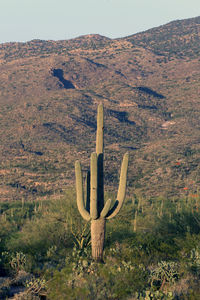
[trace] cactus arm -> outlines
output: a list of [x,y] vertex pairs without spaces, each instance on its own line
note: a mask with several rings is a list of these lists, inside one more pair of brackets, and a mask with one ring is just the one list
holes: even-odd
[[117,197],[117,199],[115,203],[113,208],[109,211],[106,218],[109,219],[110,219],[117,215],[117,214],[120,210],[123,204],[125,198],[126,186],[127,176],[128,162],[129,156],[128,152],[124,155],[123,159],[121,169],[119,187]]
[[108,199],[104,206],[103,210],[101,212],[100,217],[102,218],[106,218],[107,215],[110,209],[112,200],[110,199]]
[[91,171],[90,169],[91,177],[91,187],[90,189],[91,193],[90,197],[91,201],[90,202],[90,214],[92,219],[94,220],[98,218],[98,214],[97,197],[97,155],[94,151],[91,155]]
[[87,221],[91,220],[90,215],[88,212],[85,208],[84,203],[83,190],[82,173],[81,169],[81,165],[79,161],[77,161],[75,162],[75,166],[76,184],[77,202],[78,209],[82,217]]
[[101,153],[103,153],[103,123],[104,118],[103,109],[103,104],[101,104],[98,106],[97,119],[97,126],[96,143],[96,151],[97,155]]
[[128,152],[126,153],[125,154],[123,158],[121,169],[120,180],[118,192],[117,197],[117,199],[120,203],[124,201],[126,190],[127,174],[128,164],[129,156]]
[[87,211],[90,212],[90,171],[87,171],[85,182],[85,206]]

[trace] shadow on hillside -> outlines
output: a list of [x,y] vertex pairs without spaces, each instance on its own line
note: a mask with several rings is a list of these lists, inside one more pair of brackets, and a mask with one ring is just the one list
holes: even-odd
[[74,136],[71,128],[68,128],[64,126],[61,124],[54,122],[47,122],[42,124],[43,128],[44,128],[48,131],[53,133],[58,137],[59,137],[67,143],[72,143],[72,144],[76,143],[76,137]]
[[153,110],[157,110],[158,108],[154,105],[138,105],[138,108],[147,109]]
[[64,79],[63,72],[63,70],[61,69],[54,69],[52,70],[52,74],[55,78],[56,76],[62,84],[62,88],[63,87],[66,89],[75,89],[75,87],[71,81]]
[[143,92],[147,94],[155,97],[160,99],[164,99],[165,97],[164,95],[160,94],[153,90],[147,87],[143,86],[138,86],[140,87],[136,87],[137,90],[141,92]]
[[113,116],[115,118],[120,122],[124,122],[129,124],[131,125],[135,125],[135,122],[128,119],[128,113],[125,111],[117,111],[109,109],[108,110],[108,114],[109,116]]
[[86,115],[84,119],[84,117],[77,117],[76,115],[72,114],[70,115],[71,119],[75,120],[75,121],[84,125],[88,126],[96,131],[96,123],[95,121],[97,120],[90,120]]

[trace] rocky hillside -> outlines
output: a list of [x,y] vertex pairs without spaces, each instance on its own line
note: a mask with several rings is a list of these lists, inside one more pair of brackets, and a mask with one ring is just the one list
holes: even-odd
[[31,199],[55,197],[74,184],[74,162],[78,157],[83,163],[84,170],[88,169],[89,157],[95,146],[96,112],[97,104],[103,101],[105,109],[105,118],[106,184],[108,189],[112,189],[117,184],[122,154],[128,150],[130,154],[129,177],[128,187],[129,193],[143,194],[147,196],[198,197],[200,152],[199,138],[200,134],[200,99],[199,95],[200,75],[200,17],[177,21],[131,36],[114,40],[98,35],[88,35],[65,41],[49,41],[35,40],[25,43],[8,43],[0,45],[0,134],[1,138],[0,149],[0,200]]

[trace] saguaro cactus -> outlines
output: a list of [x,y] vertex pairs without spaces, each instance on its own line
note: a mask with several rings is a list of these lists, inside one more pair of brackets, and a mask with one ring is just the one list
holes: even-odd
[[76,161],[75,165],[76,185],[77,199],[77,203],[78,209],[82,217],[87,221],[91,221],[91,234],[92,256],[95,260],[100,261],[103,259],[103,254],[105,235],[105,228],[106,220],[112,218],[117,215],[121,208],[123,204],[125,198],[128,162],[128,152],[124,155],[121,168],[120,179],[117,197],[117,199],[111,209],[111,199],[108,199],[104,206],[104,180],[103,157],[103,147],[104,149],[103,140],[103,106],[101,103],[98,107],[97,120],[96,150],[96,152],[91,153],[90,173],[89,171],[87,175],[86,186],[86,193],[85,202],[84,199],[83,183],[81,165],[79,161]]

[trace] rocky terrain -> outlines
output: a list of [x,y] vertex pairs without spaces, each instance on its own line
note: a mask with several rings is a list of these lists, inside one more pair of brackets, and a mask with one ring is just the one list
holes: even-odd
[[0,45],[0,134],[1,138],[0,149],[0,201],[10,201],[20,199],[44,199],[50,197],[57,197],[74,184],[74,161],[80,158],[86,171],[90,155],[95,146],[96,112],[97,104],[103,102],[105,109],[105,164],[107,189],[112,189],[118,182],[118,172],[123,153],[128,150],[130,154],[128,192],[144,195],[148,197],[158,196],[175,197],[198,197],[199,176],[200,148],[199,140],[200,132],[200,99],[199,95],[200,77],[200,17],[177,21],[130,36],[118,39],[111,39],[98,35],[88,35],[65,41],[51,41],[35,40],[25,43],[8,43]]

